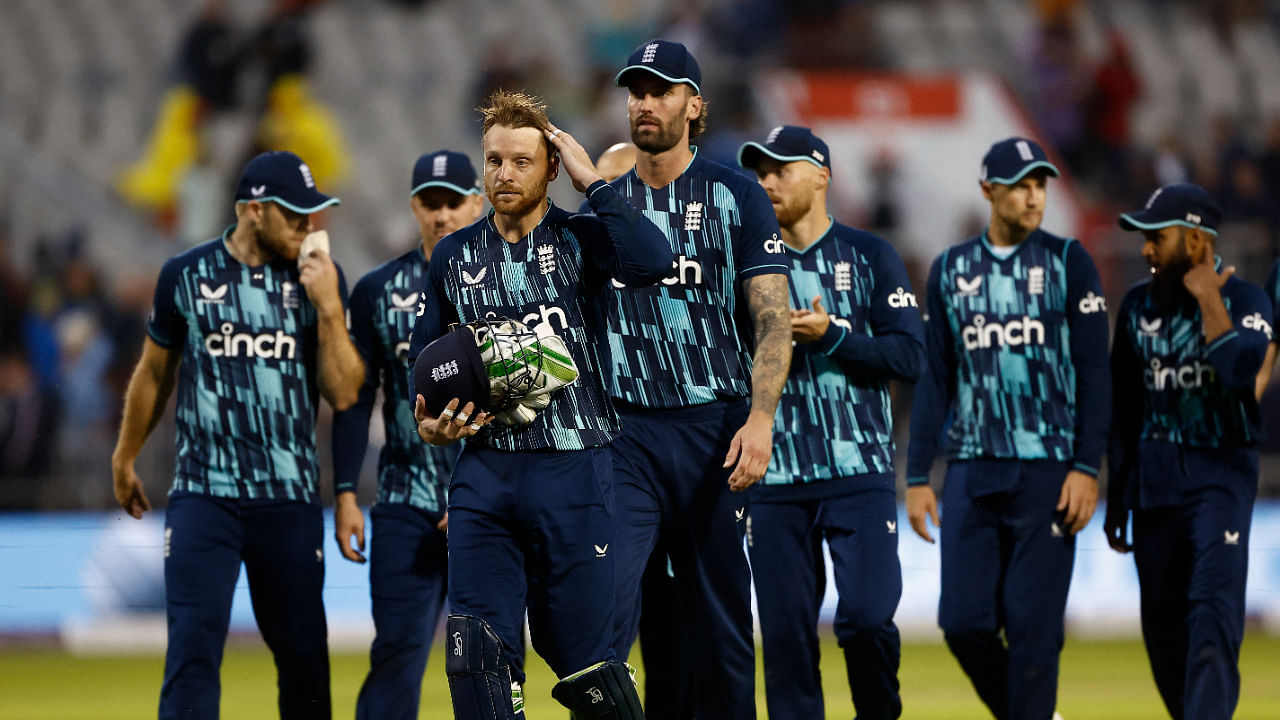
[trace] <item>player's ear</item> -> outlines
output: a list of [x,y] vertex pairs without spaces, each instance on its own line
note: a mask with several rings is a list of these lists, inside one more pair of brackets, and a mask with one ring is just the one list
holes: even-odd
[[992,190],[992,184],[984,181],[980,181],[980,185],[984,198],[988,201],[993,201]]
[[549,154],[548,163],[548,182],[554,181],[558,175],[560,164],[560,156],[558,152]]
[[691,121],[701,117],[703,109],[703,98],[697,94],[692,94],[687,105],[687,118]]

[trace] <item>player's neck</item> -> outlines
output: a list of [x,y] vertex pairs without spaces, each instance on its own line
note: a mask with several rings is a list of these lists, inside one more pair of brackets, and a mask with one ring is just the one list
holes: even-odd
[[683,173],[693,158],[693,151],[687,142],[680,142],[670,149],[656,154],[642,151],[637,154],[636,169],[637,176],[647,185],[653,188],[661,188],[671,183]]
[[276,258],[275,254],[260,245],[251,226],[244,222],[239,222],[223,244],[230,255],[242,265],[253,267],[265,264]]
[[814,201],[808,213],[789,226],[780,228],[782,239],[786,245],[797,250],[804,250],[819,240],[825,235],[833,221],[827,212],[824,198],[818,197]]
[[517,215],[494,212],[493,219],[494,224],[500,235],[509,243],[517,243],[530,233],[542,220],[549,208],[549,202],[545,197],[529,211]]

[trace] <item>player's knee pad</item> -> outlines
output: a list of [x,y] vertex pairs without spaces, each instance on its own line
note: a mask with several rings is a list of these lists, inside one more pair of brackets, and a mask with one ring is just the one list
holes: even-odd
[[517,688],[512,681],[510,667],[500,640],[487,623],[478,618],[462,615],[449,615],[446,624],[446,669],[455,717],[459,720],[516,720],[517,712],[514,706],[514,695]]
[[617,662],[602,662],[575,673],[557,683],[552,690],[553,697],[570,710],[574,720],[643,720],[644,716],[635,685],[625,664]]

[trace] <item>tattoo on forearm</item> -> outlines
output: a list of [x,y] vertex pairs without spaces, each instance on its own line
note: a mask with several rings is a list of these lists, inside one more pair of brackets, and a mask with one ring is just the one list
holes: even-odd
[[771,415],[775,412],[789,371],[792,349],[787,277],[783,275],[763,275],[750,278],[746,282],[748,305],[755,331],[755,349],[753,357],[752,400],[753,409],[759,409]]

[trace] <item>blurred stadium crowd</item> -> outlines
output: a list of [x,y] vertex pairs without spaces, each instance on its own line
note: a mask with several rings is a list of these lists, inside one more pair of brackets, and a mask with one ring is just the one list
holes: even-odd
[[[924,74],[979,71],[997,76],[1013,91],[1084,201],[1083,238],[1102,268],[1112,303],[1144,270],[1135,244],[1115,242],[1115,212],[1140,206],[1154,187],[1188,179],[1218,195],[1228,219],[1223,248],[1248,280],[1261,282],[1280,247],[1280,12],[1280,0],[671,0],[646,4],[622,0],[274,0],[4,0],[0,37],[0,509],[110,508],[112,503],[108,462],[125,385],[142,342],[156,272],[166,257],[219,233],[231,217],[231,185],[244,161],[262,148],[292,149],[309,162],[321,187],[345,201],[326,218],[349,283],[414,241],[404,190],[412,157],[438,147],[478,150],[474,108],[492,88],[524,88],[547,98],[553,119],[595,154],[627,134],[613,72],[631,49],[655,35],[682,41],[702,60],[712,126],[699,151],[732,166],[741,141],[759,137],[779,121],[755,92],[758,74],[782,67]],[[873,190],[841,219],[893,239],[902,215],[917,212],[889,154],[866,168]],[[138,468],[158,499],[172,467],[172,443],[153,443]],[[1280,446],[1280,396],[1263,400]],[[1280,478],[1264,471],[1264,495],[1280,493]],[[957,241],[975,227],[939,229]],[[905,258],[924,267],[931,258]]]

